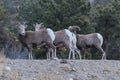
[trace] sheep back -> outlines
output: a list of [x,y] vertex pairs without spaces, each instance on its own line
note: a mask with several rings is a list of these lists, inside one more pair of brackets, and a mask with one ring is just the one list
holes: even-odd
[[49,35],[46,30],[41,30],[41,32],[31,31],[26,31],[26,35],[24,36],[23,36],[19,34],[19,38],[20,42],[22,42],[24,44],[30,44],[34,43],[37,44],[41,44],[43,42],[47,41],[51,41],[51,39]]
[[98,44],[98,45],[103,44],[100,42],[103,42],[99,39],[103,37],[99,37],[101,36],[97,33],[93,33],[84,35],[77,34],[77,46],[79,47],[83,46],[81,47],[85,46],[83,47],[90,46],[94,46]]

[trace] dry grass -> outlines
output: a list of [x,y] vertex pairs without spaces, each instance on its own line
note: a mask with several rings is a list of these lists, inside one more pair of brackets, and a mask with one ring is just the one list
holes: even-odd
[[3,73],[3,66],[4,62],[6,59],[4,53],[4,49],[1,49],[0,52],[0,77]]
[[11,68],[7,66],[4,66],[4,64],[7,59],[4,54],[4,49],[1,49],[0,52],[0,80],[2,79],[3,80],[19,80],[19,74],[17,70],[11,70]]
[[3,63],[5,60],[6,59],[4,53],[4,49],[1,49],[0,52],[0,63]]
[[[15,70],[13,70],[13,71],[9,69],[9,67],[4,66],[4,64],[7,59],[4,54],[4,49],[1,49],[0,52],[0,79],[5,80],[18,80],[19,79],[19,75],[17,71]],[[3,78],[2,79],[2,77],[3,77]]]

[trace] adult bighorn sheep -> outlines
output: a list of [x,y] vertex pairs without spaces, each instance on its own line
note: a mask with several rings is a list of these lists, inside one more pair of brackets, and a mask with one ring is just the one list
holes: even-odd
[[[65,30],[62,30],[54,32],[55,34],[55,38],[54,43],[56,47],[61,47],[65,46],[67,50],[69,53],[69,59],[70,59],[72,54],[73,54],[72,58],[75,59],[75,55],[74,57],[75,53],[74,55],[75,51],[79,56],[80,60],[81,58],[80,52],[76,45],[77,39],[76,40],[76,35],[71,32],[67,29],[63,29]],[[35,31],[38,31],[39,33],[40,30],[45,28],[43,24],[44,23],[38,24],[36,23],[35,27]],[[50,50],[49,49],[49,51],[50,51]]]
[[30,59],[34,58],[32,56],[32,49],[33,45],[37,45],[41,46],[45,44],[47,47],[52,49],[53,50],[53,54],[56,54],[56,48],[53,43],[53,42],[55,38],[54,32],[50,29],[46,29],[48,30],[44,29],[39,31],[40,32],[32,31],[25,31],[25,27],[26,29],[25,25],[24,25],[20,23],[18,23],[19,25],[18,29],[19,27],[19,38],[20,42],[24,45],[23,46],[27,48],[29,53],[29,59]]
[[78,30],[80,30],[79,26],[69,26],[68,28],[71,32],[75,33],[77,38],[77,45],[78,49],[81,49],[84,55],[84,59],[85,57],[85,49],[88,47],[94,46],[96,48],[103,54],[102,57],[102,59],[106,59],[106,54],[104,50],[102,48],[103,42],[103,38],[101,34],[100,33],[96,33],[86,34],[85,35],[81,34],[76,34],[76,32]]

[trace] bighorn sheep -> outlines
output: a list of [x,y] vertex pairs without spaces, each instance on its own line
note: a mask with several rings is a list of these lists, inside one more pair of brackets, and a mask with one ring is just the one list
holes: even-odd
[[77,40],[77,45],[78,49],[81,49],[84,55],[84,59],[85,57],[85,48],[93,46],[97,48],[101,53],[102,51],[103,56],[102,54],[102,59],[106,59],[106,54],[102,48],[103,42],[103,38],[101,34],[99,33],[93,33],[84,35],[78,34],[75,33],[77,32],[75,31],[80,30],[79,26],[69,26],[68,29],[72,32],[76,34]]
[[32,59],[32,48],[34,44],[37,45],[41,45],[41,46],[45,44],[46,46],[47,44],[47,47],[52,49],[53,50],[53,54],[56,54],[56,48],[53,44],[53,42],[55,38],[54,32],[50,29],[46,30],[47,29],[40,30],[39,32],[33,31],[25,31],[25,27],[26,29],[25,25],[23,25],[19,23],[19,28],[18,26],[19,30],[19,38],[20,42],[24,45],[23,46],[27,48],[29,53],[29,59]]
[[[77,42],[76,35],[72,33],[67,29],[63,29],[65,30],[56,31],[55,34],[55,38],[54,43],[56,47],[61,47],[65,46],[66,47],[68,52],[69,52],[69,60],[71,57],[71,54],[73,54],[73,57],[72,58],[75,59],[74,52],[76,52],[79,56],[81,60],[81,57],[79,49],[77,49],[76,42]],[[35,29],[35,31],[38,31],[45,28],[43,24],[43,23],[39,24],[36,24]]]

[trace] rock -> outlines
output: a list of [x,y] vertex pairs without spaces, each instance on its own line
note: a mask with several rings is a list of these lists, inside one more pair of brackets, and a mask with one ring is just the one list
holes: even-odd
[[11,71],[11,68],[9,66],[5,66],[5,70],[7,71]]
[[120,78],[120,61],[112,60],[103,61],[99,60],[67,60],[67,63],[60,63],[60,58],[59,61],[53,60],[29,60],[17,59],[15,60],[7,60],[2,63],[3,65],[3,67],[1,67],[1,71],[3,71],[1,75],[0,76],[0,80],[32,80],[32,79],[35,80],[119,80]]
[[72,68],[71,71],[76,72],[77,70],[78,69]]
[[82,71],[86,72],[86,68],[82,68]]
[[66,64],[67,62],[67,60],[65,59],[63,59],[59,62],[62,63]]
[[62,64],[61,66],[60,64],[60,68],[66,72],[71,71],[71,66],[68,64]]
[[75,80],[72,78],[68,79],[71,80]]

